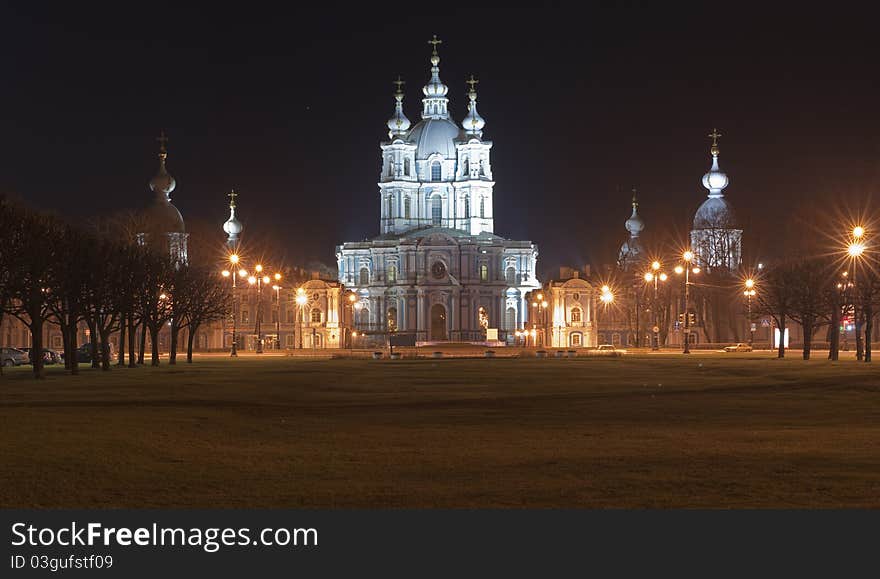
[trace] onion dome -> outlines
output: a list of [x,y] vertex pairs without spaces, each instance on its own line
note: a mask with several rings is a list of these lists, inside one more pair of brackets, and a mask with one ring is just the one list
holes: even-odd
[[469,97],[468,112],[462,123],[465,133],[478,139],[482,137],[482,130],[485,125],[485,120],[479,114],[477,110],[477,94],[475,90],[475,85],[479,82],[471,75],[470,79],[466,82],[469,86],[468,97]]
[[635,189],[633,189],[632,206],[632,213],[629,219],[626,220],[625,227],[630,234],[631,237],[638,237],[640,233],[644,230],[645,226],[644,222],[638,214],[638,203]]
[[164,233],[185,233],[185,228],[183,219],[179,211],[171,202],[170,194],[176,188],[176,182],[166,169],[167,150],[166,145],[168,140],[163,131],[157,139],[160,143],[159,162],[159,169],[157,173],[149,182],[150,189],[157,194],[154,201],[147,209],[145,213],[145,218],[150,229]]
[[393,83],[397,85],[397,89],[394,95],[396,103],[394,115],[388,120],[387,125],[389,129],[389,137],[392,141],[397,137],[403,137],[410,127],[412,123],[405,115],[403,111],[403,104],[404,94],[402,90],[403,81],[399,78]]
[[433,47],[432,55],[430,60],[431,64],[431,77],[428,83],[423,88],[423,107],[422,118],[425,119],[429,118],[448,119],[448,99],[446,96],[448,92],[448,87],[440,81],[439,72],[439,66],[440,58],[436,47],[443,42],[434,35],[433,39],[429,42]]
[[730,228],[735,227],[736,220],[734,211],[732,206],[724,197],[723,191],[729,184],[728,176],[720,170],[718,159],[719,155],[718,138],[723,136],[714,129],[708,136],[713,139],[710,151],[712,158],[712,164],[710,170],[702,177],[702,184],[708,191],[708,199],[698,208],[693,221],[693,229],[705,229]]
[[236,218],[235,211],[236,206],[235,199],[237,195],[233,190],[228,195],[230,199],[229,207],[230,211],[230,215],[227,221],[223,225],[223,229],[227,236],[227,243],[231,245],[235,245],[243,229],[242,223]]
[[149,185],[151,190],[170,201],[170,195],[174,190],[176,186],[176,180],[167,172],[166,165],[167,151],[166,147],[167,139],[163,131],[157,140],[160,142],[159,163],[159,168],[157,174],[150,180]]
[[728,186],[729,180],[726,174],[720,170],[718,161],[719,151],[717,140],[722,135],[717,132],[717,129],[713,129],[713,132],[709,135],[713,140],[712,146],[710,152],[712,159],[712,165],[709,171],[703,176],[702,181],[703,186],[709,190],[709,197],[719,197],[723,196],[722,190]]

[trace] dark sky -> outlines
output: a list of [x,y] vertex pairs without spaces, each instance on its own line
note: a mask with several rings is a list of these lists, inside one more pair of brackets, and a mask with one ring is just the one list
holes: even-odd
[[707,133],[716,125],[722,133],[720,162],[732,181],[726,192],[743,224],[749,253],[779,252],[780,241],[769,242],[779,221],[833,205],[863,206],[880,183],[876,18],[854,7],[811,9],[798,4],[715,2],[677,8],[674,3],[581,3],[577,9],[557,3],[515,9],[514,3],[484,8],[451,2],[419,12],[420,3],[365,3],[357,10],[327,2],[305,6],[237,3],[228,11],[216,3],[198,10],[152,2],[91,11],[82,2],[42,9],[28,4],[3,9],[0,60],[0,190],[16,193],[36,205],[83,217],[142,206],[152,198],[146,184],[156,170],[156,134],[164,127],[170,138],[168,167],[179,183],[172,199],[188,221],[213,220],[219,229],[226,216],[226,191],[236,187],[247,234],[276,240],[292,259],[334,262],[334,245],[378,234],[378,142],[387,137],[385,123],[393,108],[391,80],[399,73],[407,82],[406,114],[415,122],[419,118],[421,89],[428,76],[429,37],[441,37],[441,77],[450,88],[451,109],[457,122],[465,115],[465,77],[478,76],[480,111],[487,121],[483,137],[492,140],[497,234],[538,242],[544,272],[561,264],[612,260],[610,248],[622,241],[631,185],[639,187],[648,242],[684,237],[691,215],[706,196],[699,179],[709,166]]

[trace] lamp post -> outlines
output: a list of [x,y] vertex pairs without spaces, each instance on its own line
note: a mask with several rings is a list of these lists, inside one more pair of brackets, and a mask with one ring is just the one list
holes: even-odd
[[[548,301],[545,300],[542,292],[537,295],[537,300],[532,303],[533,308],[538,308],[536,319],[540,319],[541,329],[541,345],[545,347],[546,337],[546,309],[549,305]],[[535,334],[536,325],[533,321],[533,337]],[[537,345],[536,341],[535,345]]]
[[[601,288],[601,292],[599,298],[603,305],[603,317],[604,315],[604,310],[607,310],[608,306],[614,301],[614,295],[611,289],[608,285],[603,285]],[[598,309],[597,311],[597,320],[596,328],[598,334],[599,326]]]
[[[684,341],[683,354],[690,354],[689,341],[690,318],[689,309],[689,288],[690,284],[689,277],[692,269],[690,264],[694,257],[693,251],[687,250],[682,253],[682,258],[686,265],[676,267],[674,271],[678,274],[685,273],[685,290],[684,313]],[[699,273],[700,267],[693,267],[693,273]]]
[[756,293],[754,279],[749,278],[744,281],[745,289],[743,293],[747,298],[748,308],[748,319],[750,335],[749,342],[749,346],[753,346],[754,334],[755,330],[752,318],[752,308],[751,304],[752,298]]
[[275,297],[276,301],[276,329],[275,350],[280,349],[280,319],[281,315],[280,300],[280,293],[281,285],[275,284],[272,286],[275,291],[276,295]]
[[652,334],[653,338],[652,345],[652,351],[659,351],[659,322],[657,313],[658,293],[658,282],[664,282],[669,278],[665,272],[660,272],[661,264],[658,260],[651,263],[652,271],[646,272],[644,276],[645,281],[649,283],[653,282],[654,292],[652,306],[652,315],[653,321]]
[[303,288],[298,288],[296,298],[295,300],[298,307],[298,313],[299,341],[299,349],[303,349],[302,328],[302,320],[303,306],[307,303],[308,299]]
[[350,342],[353,342],[355,322],[354,317],[354,307],[357,300],[357,296],[355,292],[349,290],[346,300],[346,306],[349,313],[347,322],[349,335],[350,349],[354,349]]
[[236,339],[237,329],[236,324],[237,320],[236,303],[236,283],[237,273],[235,269],[240,260],[239,256],[233,252],[228,258],[232,267],[231,270],[224,269],[221,273],[223,277],[231,278],[232,286],[231,301],[232,299],[232,337],[230,355],[232,357],[238,357]]
[[857,360],[862,361],[863,357],[863,343],[861,333],[860,313],[859,312],[860,292],[857,283],[857,267],[859,259],[863,254],[865,250],[865,244],[863,240],[865,233],[865,229],[861,226],[855,226],[851,232],[851,240],[847,248],[847,252],[852,261],[852,274],[851,281],[853,288],[853,312],[856,340],[856,354]]

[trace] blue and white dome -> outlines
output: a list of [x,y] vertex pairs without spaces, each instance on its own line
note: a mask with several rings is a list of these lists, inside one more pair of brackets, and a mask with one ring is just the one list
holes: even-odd
[[426,159],[435,154],[439,154],[448,159],[456,158],[456,142],[460,140],[461,129],[450,119],[441,119],[427,118],[416,124],[407,137],[407,141],[417,146],[416,153],[416,159]]

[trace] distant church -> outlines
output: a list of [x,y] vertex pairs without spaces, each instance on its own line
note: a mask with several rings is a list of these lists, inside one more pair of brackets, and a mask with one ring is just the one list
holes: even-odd
[[402,81],[397,80],[394,115],[388,120],[389,140],[380,144],[382,167],[379,181],[380,235],[370,240],[345,243],[337,247],[338,280],[358,294],[356,325],[361,331],[378,333],[397,332],[413,335],[417,341],[484,341],[498,329],[501,338],[526,324],[528,313],[525,293],[541,286],[536,276],[537,248],[531,241],[513,241],[494,234],[493,176],[490,157],[492,142],[483,139],[484,120],[477,111],[476,79],[470,78],[467,111],[460,127],[449,114],[448,87],[440,81],[437,45],[442,42],[434,38],[429,82],[423,87],[421,120],[413,126],[403,111]]

